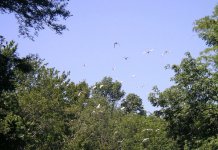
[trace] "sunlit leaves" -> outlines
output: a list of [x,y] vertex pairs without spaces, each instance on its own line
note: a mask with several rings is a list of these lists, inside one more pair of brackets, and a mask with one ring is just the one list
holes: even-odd
[[172,80],[176,84],[166,89],[162,92],[159,91],[157,87],[154,87],[154,92],[149,94],[149,99],[154,106],[160,106],[161,108],[157,113],[165,119],[168,123],[168,132],[177,142],[183,148],[186,142],[189,148],[194,148],[200,146],[197,142],[199,140],[208,138],[218,133],[216,126],[218,125],[218,113],[217,98],[218,86],[214,78],[212,70],[208,68],[208,63],[203,63],[197,59],[194,59],[188,52],[186,58],[181,61],[180,65],[175,65],[171,68],[174,70],[175,74]]

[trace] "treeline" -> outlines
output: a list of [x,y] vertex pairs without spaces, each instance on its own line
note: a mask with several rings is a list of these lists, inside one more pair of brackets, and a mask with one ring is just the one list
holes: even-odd
[[104,77],[101,81],[97,82],[93,85],[89,85],[84,81],[76,84],[69,79],[69,73],[64,72],[60,72],[54,68],[49,68],[45,62],[36,55],[31,55],[21,58],[17,53],[17,46],[14,41],[8,42],[1,35],[0,40],[0,149],[11,149],[15,150],[24,149],[37,149],[41,150],[56,149],[94,150],[98,149],[105,150],[119,149],[130,150],[139,150],[143,149],[152,150],[187,150],[192,149],[207,150],[218,150],[218,144],[218,50],[218,7],[216,7],[212,16],[207,16],[196,21],[194,30],[199,33],[199,37],[206,41],[209,48],[202,52],[198,58],[194,58],[187,52],[185,58],[181,60],[180,64],[170,66],[175,73],[172,79],[174,85],[161,92],[155,85],[152,93],[150,93],[148,98],[152,105],[161,108],[152,114],[147,114],[143,107],[141,98],[137,95],[133,93],[126,93],[122,89],[122,84],[109,77]]
[[216,55],[203,55],[197,59],[193,58],[188,52],[180,64],[171,66],[176,75],[171,79],[176,83],[171,87],[160,93],[157,87],[154,87],[154,92],[150,93],[149,99],[152,104],[161,108],[160,110],[148,115],[144,109],[142,103],[142,99],[137,95],[133,93],[126,94],[122,89],[122,84],[109,77],[105,77],[99,82],[91,86],[84,81],[76,84],[68,78],[69,73],[60,72],[54,68],[49,68],[45,62],[36,55],[30,55],[24,58],[20,58],[16,52],[17,46],[13,41],[8,43],[1,37],[0,58],[0,145],[1,149],[85,149],[149,149],[153,150],[186,149],[209,149],[216,150],[218,147],[218,140],[217,136],[218,130],[218,88]]
[[[125,92],[121,89],[122,86],[120,82],[114,81],[110,77],[106,77],[91,87],[84,81],[77,84],[70,81],[68,77],[68,73],[61,73],[53,68],[49,68],[37,55],[31,55],[21,59],[16,52],[17,48],[14,42],[4,43],[2,38],[1,55],[1,74],[0,79],[1,91],[0,104],[1,108],[0,113],[0,149],[94,149],[142,149],[146,148],[151,149],[175,149],[176,143],[170,138],[168,138],[165,130],[166,122],[162,119],[153,115],[146,117],[146,112],[143,108],[141,98],[135,94],[131,93],[125,96]],[[116,103],[120,103],[119,107]]]

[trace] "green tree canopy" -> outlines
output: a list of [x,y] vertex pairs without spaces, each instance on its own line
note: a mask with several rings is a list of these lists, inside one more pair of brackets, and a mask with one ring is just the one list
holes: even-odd
[[216,81],[213,76],[213,71],[208,68],[208,64],[203,63],[194,58],[187,52],[187,57],[183,59],[180,65],[175,65],[171,68],[175,71],[175,75],[172,79],[176,84],[167,89],[162,92],[159,91],[157,87],[154,87],[154,92],[149,94],[149,99],[153,106],[158,106],[162,108],[156,113],[163,117],[168,123],[168,127],[167,125],[169,135],[177,141],[181,148],[184,148],[185,142],[189,148],[196,148],[200,146],[203,141],[218,134],[218,94],[218,86]]
[[199,37],[203,39],[209,47],[210,46],[218,46],[218,17],[218,5],[216,6],[215,7],[213,13],[211,16],[206,16],[200,19],[195,22],[194,31],[196,31],[199,35]]
[[23,148],[25,144],[25,140],[23,138],[26,130],[24,121],[23,120],[20,111],[21,113],[21,108],[18,101],[16,88],[19,81],[18,79],[17,72],[26,73],[28,73],[33,69],[31,64],[28,63],[29,57],[23,58],[21,58],[17,55],[16,51],[17,49],[17,45],[12,41],[8,43],[4,41],[3,37],[1,37],[0,40],[0,96],[0,148],[3,149],[21,149]]
[[73,84],[67,78],[67,74],[63,73],[61,74],[53,68],[48,68],[44,65],[37,67],[36,71],[31,74],[22,76],[26,79],[21,81],[24,81],[17,86],[19,104],[21,108],[21,115],[24,121],[26,126],[27,132],[24,137],[26,142],[27,142],[25,147],[31,149],[61,149],[64,141],[65,133],[68,128],[67,124],[68,120],[65,116],[66,116],[65,109],[74,101],[76,96],[72,94],[67,93],[72,90],[73,91],[75,90]]
[[121,108],[123,108],[123,110],[127,113],[133,112],[134,113],[145,114],[145,111],[142,105],[142,99],[137,95],[133,93],[131,93],[127,95],[125,99],[122,100],[121,104]]
[[121,99],[125,94],[126,93],[122,90],[121,89],[122,85],[121,83],[117,81],[113,82],[112,78],[110,77],[104,77],[101,82],[97,82],[93,88],[92,92],[93,96],[101,96],[107,98],[108,102],[113,103]]
[[3,90],[6,91],[11,91],[15,89],[16,78],[15,74],[16,70],[19,70],[26,73],[31,71],[32,70],[32,66],[29,64],[28,63],[29,57],[22,58],[18,57],[17,52],[16,54],[17,48],[17,46],[14,41],[12,41],[8,43],[5,41],[3,37],[0,37],[0,42],[1,40],[0,47],[0,94]]
[[92,95],[95,97],[103,97],[107,99],[108,103],[112,105],[111,111],[111,115],[113,115],[113,112],[116,102],[120,100],[125,94],[126,93],[122,90],[121,89],[122,85],[121,83],[117,81],[113,82],[112,78],[110,77],[104,77],[101,82],[97,82],[92,88]]
[[17,46],[12,42],[6,43],[1,45],[1,72],[0,76],[2,80],[2,88],[0,94],[0,149],[92,149],[143,149],[145,148],[153,150],[160,149],[176,149],[175,141],[170,138],[167,138],[165,129],[166,123],[163,119],[152,116],[147,117],[136,114],[142,107],[141,99],[136,95],[132,93],[127,96],[126,101],[132,106],[127,110],[131,113],[124,114],[118,107],[114,107],[116,103],[123,97],[125,93],[121,88],[121,84],[117,81],[113,82],[112,78],[107,77],[90,88],[85,81],[74,84],[68,77],[69,73],[60,72],[54,68],[49,68],[45,62],[36,55],[30,55],[21,59],[16,52]]
[[[194,31],[196,31],[201,39],[203,39],[209,47],[201,53],[203,59],[207,61],[213,68],[214,66],[216,73],[218,70],[218,5],[216,5],[214,9],[213,13],[211,16],[207,16],[200,19],[195,22]],[[217,73],[213,75],[215,75],[218,81],[218,73]]]

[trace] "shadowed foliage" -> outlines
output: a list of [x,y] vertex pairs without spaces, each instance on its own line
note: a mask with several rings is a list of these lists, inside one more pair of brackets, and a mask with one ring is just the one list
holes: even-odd
[[31,32],[33,31],[35,35],[37,35],[39,31],[45,28],[45,26],[49,27],[50,28],[56,32],[57,34],[61,34],[64,29],[65,31],[66,27],[66,26],[62,24],[58,24],[59,19],[61,18],[65,20],[72,15],[70,13],[66,8],[67,4],[68,4],[68,0],[1,0],[0,5],[0,12],[3,13],[14,13],[19,25],[19,31],[20,35],[33,39],[33,36]]

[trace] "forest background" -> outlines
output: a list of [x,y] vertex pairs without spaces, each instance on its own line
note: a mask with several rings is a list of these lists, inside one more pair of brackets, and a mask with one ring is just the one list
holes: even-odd
[[[218,27],[217,23],[218,7],[215,7],[212,14],[195,21],[194,30],[206,44],[199,56],[193,57],[191,53],[187,52],[181,62],[174,65],[169,59],[168,55],[176,52],[161,46],[161,42],[153,41],[146,40],[146,45],[141,42],[132,40],[135,36],[130,35],[141,31],[136,21],[124,20],[120,22],[129,21],[130,28],[134,26],[134,32],[125,32],[132,31],[118,23],[121,21],[115,19],[117,29],[113,27],[114,32],[107,34],[103,31],[107,30],[106,21],[102,20],[101,28],[93,28],[94,24],[87,30],[95,32],[100,30],[96,35],[102,38],[88,37],[95,34],[85,34],[79,38],[95,39],[87,45],[80,39],[75,40],[75,44],[83,49],[83,53],[69,53],[63,50],[62,40],[72,44],[71,39],[66,40],[62,34],[59,38],[42,35],[44,51],[48,53],[50,57],[54,57],[56,52],[60,55],[54,60],[61,61],[61,65],[67,64],[67,66],[78,65],[73,73],[74,76],[86,79],[79,82],[72,82],[72,73],[61,72],[49,65],[37,55],[31,54],[24,56],[19,56],[19,45],[12,41],[7,41],[8,35],[18,35],[31,40],[21,39],[17,40],[27,43],[37,44],[38,34],[40,39],[40,33],[49,28],[58,34],[67,29],[63,22],[57,23],[60,18],[64,20],[72,15],[68,8],[68,1],[27,1],[3,1],[0,5],[1,14],[15,14],[18,23],[13,24],[17,24],[19,28],[15,31],[8,30],[8,34],[4,35],[2,30],[0,53],[0,60],[1,66],[0,73],[0,119],[1,149],[8,149],[206,149],[217,149],[218,145],[217,133],[218,119],[218,111],[217,102],[218,98],[217,69],[217,35]],[[149,95],[145,92],[151,104],[158,108],[152,113],[144,108],[142,98],[130,90],[138,88],[144,91],[144,80],[155,75],[159,78],[166,73],[165,69],[172,69],[171,76],[172,83],[168,84],[169,88],[163,88],[161,83],[161,91],[155,85]],[[61,46],[59,52],[64,53],[73,61],[79,61],[80,66],[76,63],[64,63],[63,57],[54,48],[56,43]],[[103,73],[107,75],[97,82],[87,81],[86,75],[90,75],[93,81],[93,76],[101,77]],[[114,40],[103,41],[116,32],[125,37]],[[165,39],[166,44],[168,35],[175,36],[174,28],[170,28],[171,32],[166,30],[167,34],[163,34]],[[107,45],[104,51],[95,51],[95,46],[102,46]],[[163,71],[155,71],[155,65],[162,67]],[[149,39],[158,39],[154,34],[150,34]],[[151,71],[147,68],[146,64],[152,65]],[[115,73],[119,78],[123,77],[125,81],[115,78]],[[122,85],[132,87],[123,90]],[[89,71],[95,67],[98,71]],[[97,35],[101,32],[104,36]],[[142,63],[142,58],[147,60]],[[149,25],[155,25],[153,21]],[[147,46],[145,50],[142,45]],[[94,64],[101,65],[93,67]],[[166,14],[165,18],[170,19]],[[52,48],[52,52],[47,50]],[[141,69],[140,73],[136,69]],[[137,50],[129,50],[135,48]]]

